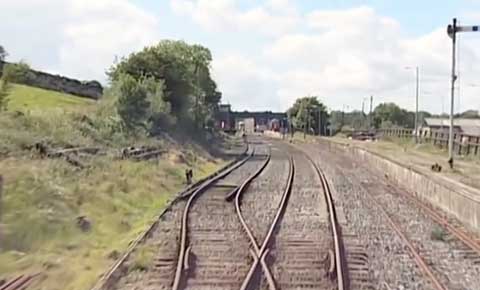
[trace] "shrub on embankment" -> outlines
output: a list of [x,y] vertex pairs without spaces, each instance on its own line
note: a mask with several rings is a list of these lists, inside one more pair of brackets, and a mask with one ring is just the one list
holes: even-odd
[[[45,98],[27,98],[31,88],[15,85],[8,95],[8,110],[0,112],[0,174],[5,180],[0,221],[0,278],[21,274],[42,272],[42,276],[28,289],[88,289],[138,234],[150,224],[151,220],[174,194],[184,186],[184,170],[192,167],[196,178],[201,178],[223,165],[224,161],[211,156],[205,149],[193,142],[189,135],[181,134],[182,143],[168,136],[177,135],[179,126],[194,129],[203,137],[206,131],[202,130],[211,120],[220,95],[209,75],[209,50],[179,42],[166,42],[152,49],[161,54],[161,58],[154,60],[155,65],[160,65],[166,61],[172,61],[183,66],[163,70],[169,76],[145,74],[139,75],[130,70],[130,58],[124,60],[111,72],[116,72],[111,84],[99,102],[70,104],[70,96],[56,95],[57,101],[50,102],[53,92],[35,89]],[[32,150],[38,141],[50,148],[85,147],[99,147],[107,149],[107,155],[85,157],[83,169],[73,166],[64,159],[42,158]],[[168,152],[158,159],[142,162],[115,158],[120,148],[132,145],[148,145],[164,149]],[[187,52],[195,52],[198,58],[182,60]],[[29,92],[16,94],[18,88]],[[146,263],[139,263],[141,269]],[[150,73],[157,69],[153,66]]]

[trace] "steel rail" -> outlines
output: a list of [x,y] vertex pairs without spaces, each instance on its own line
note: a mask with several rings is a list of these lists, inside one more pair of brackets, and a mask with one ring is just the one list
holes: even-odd
[[244,219],[240,206],[240,198],[244,188],[242,187],[238,190],[235,202],[236,210],[243,227],[250,239],[255,249],[258,259],[252,264],[244,280],[240,289],[246,290],[260,262],[264,271],[271,290],[277,289],[275,283],[275,281],[269,270],[265,260],[269,250],[268,245],[272,235],[279,222],[281,216],[286,208],[288,199],[291,192],[294,177],[295,167],[294,162],[292,157],[289,158],[289,174],[287,184],[282,196],[282,198],[272,223],[260,248],[251,230]]
[[408,248],[410,252],[414,257],[416,263],[425,275],[429,278],[436,290],[447,290],[433,273],[425,261],[420,255],[412,243],[405,235],[401,230],[399,226],[393,220],[380,203],[372,196],[370,192],[367,192],[369,197],[375,205],[382,213],[386,218],[387,222],[389,223],[391,227],[403,241]]
[[339,224],[337,218],[333,199],[330,187],[326,177],[324,173],[308,154],[302,150],[302,151],[306,157],[310,162],[314,168],[321,182],[323,190],[327,204],[331,226],[334,243],[335,261],[337,277],[338,290],[344,290],[349,289],[349,283],[347,271],[348,267],[346,261],[345,254],[341,232]]
[[34,279],[40,275],[42,273],[36,273],[38,274],[28,275],[21,275],[3,285],[0,286],[0,290],[16,290],[25,289],[32,283]]
[[231,173],[233,171],[241,166],[251,158],[255,155],[255,150],[253,149],[251,153],[245,158],[224,172],[221,173],[201,185],[190,195],[183,212],[182,219],[181,228],[181,232],[180,245],[177,264],[174,281],[172,288],[172,290],[178,290],[181,282],[182,274],[185,269],[185,260],[187,248],[188,240],[188,215],[192,204],[195,199],[202,193],[217,181]]
[[452,225],[444,218],[438,213],[416,197],[409,193],[402,193],[401,194],[410,200],[423,209],[426,213],[428,215],[435,221],[441,225],[448,230],[451,234],[455,236],[465,244],[479,255],[480,255],[480,244],[470,237],[465,233],[459,229]]

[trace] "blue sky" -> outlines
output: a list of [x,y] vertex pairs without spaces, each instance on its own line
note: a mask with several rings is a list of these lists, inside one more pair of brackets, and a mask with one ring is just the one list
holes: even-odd
[[[1,43],[10,53],[10,60],[24,59],[36,68],[83,79],[98,79],[106,83],[105,70],[112,62],[115,56],[122,56],[166,38],[181,39],[193,43],[199,43],[211,49],[214,57],[212,70],[226,102],[230,102],[236,109],[260,109],[285,110],[298,97],[317,94],[331,110],[348,106],[353,109],[360,109],[363,98],[374,94],[375,103],[392,101],[413,110],[414,74],[403,67],[419,65],[421,69],[421,108],[436,112],[447,111],[451,46],[445,32],[446,26],[455,15],[461,23],[472,24],[480,23],[480,0],[442,1],[392,1],[246,0],[31,0],[14,1],[7,0],[0,14],[3,23],[0,27]],[[480,35],[461,35],[459,46],[459,97],[456,104],[458,110],[479,109],[480,105],[476,97],[480,92],[479,70],[480,56],[476,49],[480,44]]]

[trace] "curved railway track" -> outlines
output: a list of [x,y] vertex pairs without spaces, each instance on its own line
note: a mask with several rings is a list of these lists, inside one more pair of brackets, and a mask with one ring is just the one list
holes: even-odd
[[[340,230],[328,183],[319,167],[305,154],[285,143],[269,144],[262,141],[254,144],[248,156],[227,170],[206,181],[183,195],[181,200],[174,205],[152,233],[146,235],[146,242],[137,243],[131,247],[146,246],[155,249],[154,264],[148,269],[131,272],[131,266],[136,254],[131,258],[125,258],[123,269],[109,275],[114,282],[98,289],[106,290],[117,289],[213,290],[294,289],[349,289]],[[275,159],[272,163],[272,145],[275,149]]]
[[248,288],[257,269],[259,263],[260,263],[269,284],[270,290],[274,290],[277,289],[273,276],[265,260],[266,256],[270,250],[269,245],[271,241],[272,235],[279,223],[281,216],[286,209],[288,198],[292,188],[293,180],[295,169],[294,163],[292,157],[289,160],[289,172],[285,189],[282,195],[281,201],[279,205],[273,221],[269,229],[265,238],[260,246],[255,237],[252,230],[248,225],[242,213],[240,203],[241,197],[246,185],[242,183],[242,187],[238,191],[235,200],[235,206],[237,214],[242,224],[242,226],[249,238],[250,242],[254,249],[254,262],[251,266],[249,271],[242,284],[240,290],[251,289]]
[[[246,158],[237,164],[230,170],[226,172],[220,174],[209,182],[203,184],[198,188],[191,193],[183,211],[181,226],[180,244],[178,257],[176,270],[172,288],[172,290],[176,290],[180,289],[180,285],[185,271],[188,270],[188,256],[189,251],[188,242],[188,229],[189,213],[194,200],[198,198],[201,194],[215,183],[215,182],[229,174],[234,170],[242,165],[250,159],[256,153],[254,148],[248,158]],[[267,158],[266,164],[262,166],[257,175],[261,172],[268,162],[270,158]],[[251,179],[255,178],[255,174]]]

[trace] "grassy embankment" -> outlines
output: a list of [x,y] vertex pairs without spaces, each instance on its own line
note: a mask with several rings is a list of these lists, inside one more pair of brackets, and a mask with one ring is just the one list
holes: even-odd
[[[92,113],[98,105],[93,101],[24,86],[14,86],[9,105],[9,112],[0,112],[0,174],[5,178],[0,220],[0,278],[11,278],[19,274],[42,272],[42,276],[28,289],[88,289],[138,234],[145,229],[173,195],[183,187],[183,173],[186,167],[193,168],[197,179],[206,175],[223,165],[225,161],[214,158],[197,145],[183,146],[156,140],[118,136],[107,139],[101,129],[91,127],[82,116]],[[110,155],[87,159],[85,169],[75,168],[62,159],[42,159],[35,156],[28,148],[39,140],[53,147],[76,146],[96,146],[112,148],[135,144],[149,144],[169,148],[169,153],[160,159],[142,162],[117,159]],[[77,217],[85,216],[91,223],[91,230],[85,231],[77,226]],[[21,115],[13,111],[23,111]]]

